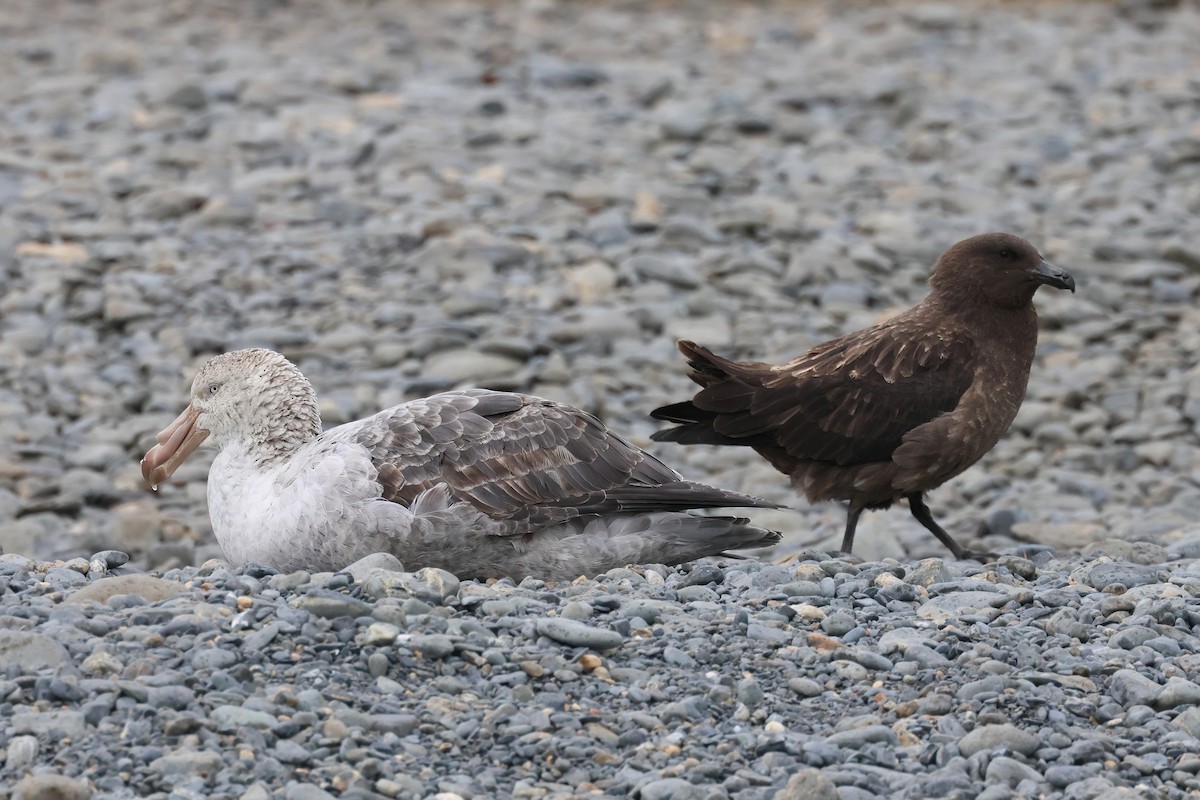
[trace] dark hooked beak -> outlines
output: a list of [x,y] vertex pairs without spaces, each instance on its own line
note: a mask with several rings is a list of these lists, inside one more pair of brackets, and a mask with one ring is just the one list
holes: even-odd
[[1074,279],[1067,271],[1053,265],[1042,259],[1038,267],[1033,273],[1033,277],[1036,282],[1061,289],[1068,289],[1074,294],[1076,285]]

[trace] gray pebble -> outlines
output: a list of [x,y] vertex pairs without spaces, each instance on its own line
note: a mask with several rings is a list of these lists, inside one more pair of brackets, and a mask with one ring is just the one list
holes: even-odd
[[390,661],[385,653],[377,652],[368,656],[368,673],[377,678],[386,675],[390,669]]
[[11,738],[7,745],[6,752],[5,766],[9,769],[16,771],[21,770],[32,764],[37,757],[39,750],[39,744],[36,736],[28,735],[19,735]]
[[747,639],[753,641],[770,642],[782,644],[791,640],[792,636],[786,631],[779,628],[771,627],[757,623],[752,623],[747,626],[746,633]]
[[962,737],[957,744],[963,755],[969,757],[977,753],[1003,749],[1024,755],[1031,755],[1039,746],[1039,739],[1030,733],[1010,724],[981,725]]
[[913,569],[909,571],[905,579],[910,583],[927,587],[934,584],[945,582],[950,579],[950,574],[942,558],[930,558],[920,561]]
[[673,646],[669,646],[664,648],[662,656],[664,661],[669,664],[682,667],[696,667],[696,661],[684,651],[677,647]]
[[269,729],[275,726],[277,722],[275,716],[265,712],[239,706],[216,706],[211,712],[209,716],[223,730],[235,730],[241,727],[257,728],[263,730]]
[[757,707],[763,702],[765,695],[761,686],[754,678],[745,678],[738,683],[737,688],[737,698],[739,702],[752,709]]
[[1047,768],[1044,774],[1045,781],[1053,787],[1061,789],[1081,782],[1097,774],[1102,767],[1098,764],[1089,764],[1087,765],[1053,765]]
[[90,565],[102,565],[104,570],[112,570],[123,566],[127,564],[129,560],[129,555],[124,552],[116,550],[103,550],[92,555],[89,561]]
[[630,271],[644,280],[659,281],[683,289],[695,289],[701,285],[701,278],[690,265],[680,260],[646,256],[635,256],[620,268],[624,271]]
[[332,591],[314,590],[298,599],[296,608],[318,617],[330,619],[340,617],[352,617],[369,615],[371,611],[371,606],[364,602]]
[[220,754],[212,751],[192,751],[180,750],[157,758],[149,764],[150,769],[161,774],[165,778],[171,778],[190,775],[212,775],[223,766]]
[[1074,572],[1072,576],[1076,581],[1101,589],[1112,586],[1134,587],[1158,582],[1160,570],[1154,567],[1127,563],[1102,561],[1088,565]]
[[55,738],[81,736],[85,730],[85,721],[82,712],[71,710],[55,710],[51,711],[16,713],[9,720],[14,731],[19,734],[49,735]]
[[361,582],[375,569],[380,569],[392,572],[404,572],[403,564],[393,554],[380,552],[369,554],[343,569],[357,581]]
[[896,733],[886,726],[880,725],[869,725],[839,732],[826,737],[826,743],[850,749],[861,749],[869,744],[882,743],[893,747],[898,741]]
[[232,666],[238,662],[238,656],[234,652],[214,647],[195,650],[191,658],[192,667],[199,670],[216,670],[225,669]]
[[151,687],[148,691],[146,701],[151,707],[181,710],[189,708],[195,701],[195,693],[190,689],[183,686],[163,686],[161,687]]
[[788,681],[788,688],[801,697],[815,697],[821,694],[823,690],[822,686],[817,682],[809,678],[793,678]]
[[[284,793],[285,800],[334,800],[335,795],[325,791],[319,787],[308,783],[293,782],[288,785]],[[285,761],[285,763],[299,764],[304,762],[299,753],[289,748],[289,754],[300,760]]]
[[838,800],[839,796],[838,790],[832,781],[819,770],[808,768],[798,769],[790,778],[786,786],[774,793],[773,800]]
[[27,775],[15,786],[15,797],[19,800],[86,800],[94,795],[86,780],[67,777],[67,776],[41,773]]
[[823,631],[832,636],[843,636],[856,627],[857,621],[853,615],[843,611],[836,611],[821,621],[820,626]]
[[865,648],[856,648],[850,652],[850,657],[856,662],[869,669],[875,670],[886,671],[891,670],[894,665],[891,659]]
[[70,663],[70,654],[62,645],[50,638],[37,634],[20,631],[12,631],[0,630],[0,672],[6,672],[15,667],[23,671],[35,673],[44,668]]
[[454,652],[455,646],[454,641],[448,636],[436,634],[413,635],[408,638],[407,645],[412,649],[431,659],[445,659]]
[[1120,669],[1109,678],[1109,692],[1114,700],[1127,707],[1135,705],[1145,705],[1150,706],[1155,704],[1163,689],[1159,684],[1132,669]]
[[148,575],[132,574],[104,578],[92,582],[73,592],[66,602],[73,603],[104,603],[114,596],[132,595],[142,598],[146,602],[157,602],[180,594],[184,590],[178,583]]
[[1155,699],[1153,704],[1156,709],[1176,709],[1200,704],[1200,685],[1180,677],[1174,676],[1168,679]]
[[587,603],[579,601],[573,601],[564,605],[560,612],[560,616],[566,619],[581,621],[587,620],[592,616],[593,610],[591,606]]
[[593,627],[574,620],[558,618],[547,618],[537,620],[537,633],[567,645],[592,648],[598,650],[609,650],[621,646],[626,638],[616,631]]
[[636,796],[642,800],[674,800],[679,797],[688,800],[707,800],[711,795],[707,788],[695,785],[688,781],[680,778],[661,778],[641,785]]
[[990,783],[1002,783],[1014,788],[1023,781],[1041,782],[1043,776],[1031,767],[1013,758],[1005,756],[998,756],[989,761],[985,774],[986,780]]
[[274,757],[282,763],[292,765],[303,765],[311,762],[311,754],[301,745],[293,741],[287,739],[276,742],[273,752]]
[[185,83],[172,90],[164,99],[165,103],[184,109],[193,111],[205,108],[207,104],[207,95],[203,86],[195,83]]

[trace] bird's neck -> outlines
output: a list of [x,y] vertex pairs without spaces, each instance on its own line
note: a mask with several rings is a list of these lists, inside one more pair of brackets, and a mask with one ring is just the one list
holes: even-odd
[[1000,370],[1000,374],[1027,375],[1035,351],[1038,333],[1037,314],[1031,301],[1019,306],[998,305],[975,298],[960,300],[935,292],[922,301],[927,306],[917,315],[939,320],[951,329],[961,331],[978,341],[986,342],[986,353],[983,357],[987,367]]
[[286,393],[266,393],[259,398],[255,408],[254,421],[241,439],[246,455],[261,467],[275,466],[287,460],[301,448],[321,434],[322,426],[318,405],[310,386],[306,384]]
[[302,447],[312,441],[320,432],[320,423],[317,417],[315,429],[304,426],[294,426],[290,424],[283,429],[277,428],[271,435],[251,438],[247,445],[247,452],[262,466],[273,466],[287,460]]
[[1033,291],[1011,298],[999,300],[981,295],[977,292],[968,290],[958,291],[948,288],[935,291],[926,297],[923,303],[935,309],[938,313],[963,318],[967,320],[986,318],[1006,320],[1011,324],[1036,322],[1036,311],[1032,303]]

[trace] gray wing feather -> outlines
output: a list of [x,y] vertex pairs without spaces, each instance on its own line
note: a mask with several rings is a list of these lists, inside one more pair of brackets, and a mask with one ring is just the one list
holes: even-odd
[[665,464],[607,429],[598,419],[578,409],[531,396],[483,390],[468,390],[435,395],[394,407],[360,423],[353,438],[370,452],[385,499],[408,505],[425,490],[444,483],[451,493],[494,519],[509,521],[506,530],[517,535],[574,517],[612,512],[769,504],[758,499],[689,482]]

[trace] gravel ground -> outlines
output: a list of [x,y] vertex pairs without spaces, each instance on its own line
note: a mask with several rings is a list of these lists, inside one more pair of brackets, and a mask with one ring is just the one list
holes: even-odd
[[[0,5],[0,541],[0,796],[20,783],[23,796],[297,797],[341,796],[747,798],[1183,796],[1200,790],[1197,595],[1200,585],[1200,123],[1200,11],[1193,2],[904,4],[239,2],[12,0]],[[463,384],[518,389],[581,405],[648,447],[648,411],[689,391],[673,339],[686,336],[741,357],[776,361],[919,300],[932,260],[953,240],[996,228],[1022,234],[1077,277],[1079,294],[1041,298],[1042,335],[1027,402],[1008,437],[978,466],[931,495],[931,508],[961,541],[1016,554],[992,565],[942,563],[943,550],[903,509],[863,517],[856,564],[820,554],[839,541],[843,509],[805,504],[752,452],[656,445],[659,454],[691,476],[798,506],[754,515],[786,536],[762,561],[624,570],[567,586],[481,584],[375,564],[356,575],[281,575],[217,564],[203,497],[208,458],[195,458],[156,496],[144,491],[136,462],[184,402],[193,369],[212,353],[255,344],[285,351],[314,380],[328,424],[356,418],[414,395]]]

